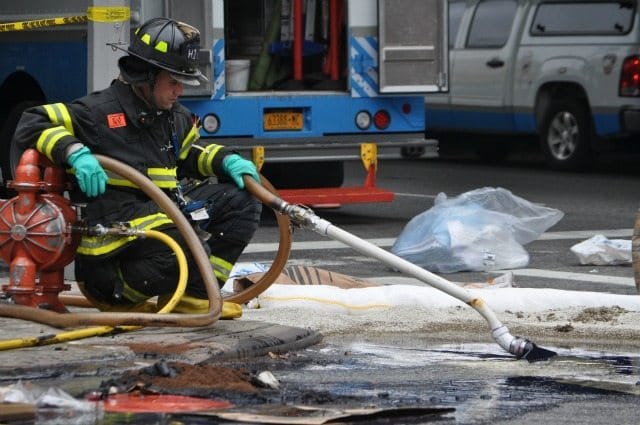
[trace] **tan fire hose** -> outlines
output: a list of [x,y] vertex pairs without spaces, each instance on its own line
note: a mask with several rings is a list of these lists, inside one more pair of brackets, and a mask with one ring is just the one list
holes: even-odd
[[[198,237],[188,221],[176,205],[148,178],[133,168],[117,160],[100,155],[95,155],[104,168],[127,179],[137,186],[159,206],[173,221],[183,236],[188,247],[191,251],[197,266],[202,276],[207,292],[210,310],[205,314],[183,314],[169,313],[165,314],[129,312],[61,313],[14,304],[0,304],[0,316],[11,317],[41,323],[60,328],[100,325],[109,326],[161,326],[194,327],[206,326],[215,322],[220,316],[222,308],[222,299],[217,282],[205,251]],[[266,289],[280,273],[287,260],[291,244],[289,220],[287,216],[277,214],[281,240],[277,255],[270,269],[260,281],[227,300],[238,303],[250,299]],[[261,201],[270,190],[276,191],[263,176],[263,183],[270,189],[265,189],[257,183],[247,185],[247,189]],[[245,182],[254,180],[245,176]]]

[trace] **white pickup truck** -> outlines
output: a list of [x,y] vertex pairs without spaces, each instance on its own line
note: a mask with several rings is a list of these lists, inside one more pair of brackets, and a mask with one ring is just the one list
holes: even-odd
[[428,136],[438,138],[443,145],[451,137],[471,137],[477,145],[477,152],[488,158],[499,159],[507,155],[512,142],[536,134],[549,167],[568,171],[589,166],[597,151],[640,141],[640,20],[637,0],[449,0],[450,90],[448,94],[434,94],[426,97]]

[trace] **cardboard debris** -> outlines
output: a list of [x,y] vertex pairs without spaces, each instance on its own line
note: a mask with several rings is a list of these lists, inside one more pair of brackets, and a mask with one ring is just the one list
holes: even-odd
[[[276,284],[299,285],[324,285],[335,286],[344,289],[378,286],[377,284],[353,277],[323,269],[314,267],[298,265],[284,267],[282,272],[273,283]],[[234,292],[240,292],[258,281],[265,273],[253,273],[234,280],[233,289]]]
[[351,422],[385,418],[402,418],[413,417],[438,416],[455,411],[455,408],[445,407],[395,407],[343,408],[345,409],[308,406],[280,406],[281,412],[265,413],[238,412],[226,411],[198,412],[197,415],[211,416],[223,420],[247,423],[274,424],[289,424],[316,425],[332,423],[342,423],[346,420]]

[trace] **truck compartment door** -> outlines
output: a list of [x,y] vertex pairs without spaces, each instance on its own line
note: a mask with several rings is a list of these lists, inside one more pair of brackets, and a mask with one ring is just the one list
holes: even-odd
[[447,0],[378,0],[379,35],[380,49],[379,60],[381,93],[425,93],[447,91],[448,54],[447,31]]

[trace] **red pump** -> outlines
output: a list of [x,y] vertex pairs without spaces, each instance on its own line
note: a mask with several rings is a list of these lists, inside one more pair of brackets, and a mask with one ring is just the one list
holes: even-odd
[[22,156],[16,169],[15,180],[8,182],[8,186],[18,192],[17,196],[8,200],[0,200],[0,255],[10,266],[10,280],[8,285],[3,285],[2,290],[12,298],[16,304],[51,310],[62,313],[68,311],[58,297],[60,292],[70,289],[64,282],[64,267],[73,261],[80,238],[80,234],[72,232],[72,226],[76,221],[76,211],[71,206],[70,201],[62,196],[65,189],[66,174],[64,169],[54,165],[34,149],[29,149]]

